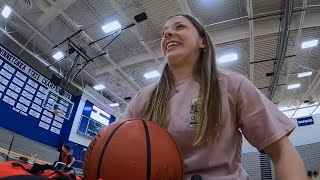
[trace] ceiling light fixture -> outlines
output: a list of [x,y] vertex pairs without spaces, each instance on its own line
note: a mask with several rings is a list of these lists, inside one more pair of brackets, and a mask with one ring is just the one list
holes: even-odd
[[300,84],[290,84],[292,85],[288,85],[287,89],[293,89],[298,88],[302,85]]
[[160,73],[157,71],[150,71],[152,72],[145,73],[144,76],[147,80],[148,79],[160,76]]
[[235,53],[230,53],[232,54],[228,54],[223,56],[219,58],[218,59],[219,64],[220,63],[224,63],[233,61],[238,60],[238,55]]
[[107,24],[101,27],[104,32],[106,33],[110,33],[121,28],[121,24],[117,21],[113,21],[113,22]]
[[105,88],[105,86],[101,84],[93,86],[94,89],[97,90],[101,90]]
[[114,103],[109,105],[111,107],[118,107],[119,105],[119,103]]
[[311,76],[312,75],[312,71],[310,71],[306,72],[298,73],[298,77],[300,78],[302,77]]
[[5,6],[1,14],[2,14],[3,17],[7,19],[9,16],[12,10],[11,9],[9,6]]
[[312,41],[307,41],[302,43],[301,48],[303,49],[313,47],[318,45],[318,40],[310,40]]
[[64,57],[64,54],[60,51],[59,51],[52,56],[52,57],[57,60],[59,60]]

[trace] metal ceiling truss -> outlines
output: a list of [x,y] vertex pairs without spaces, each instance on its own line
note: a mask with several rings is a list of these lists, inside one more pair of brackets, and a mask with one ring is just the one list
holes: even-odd
[[[1,31],[11,40],[19,46],[25,51],[35,58],[36,59],[44,66],[49,66],[49,63],[38,55],[33,52],[25,46],[19,42],[12,36],[6,31],[4,29],[0,28]],[[116,111],[111,108],[93,95],[89,92],[88,92],[80,85],[72,81],[71,80],[71,84],[75,87],[84,92],[90,96],[94,99],[99,102],[108,109],[113,112],[119,115],[122,115],[121,112]],[[54,67],[49,67],[50,70],[54,73],[58,75],[59,77],[63,77],[62,72],[57,69]]]
[[[72,40],[73,37],[82,32],[82,30],[80,30],[75,33],[67,38],[63,41],[57,45],[52,48],[54,49],[65,43],[67,43],[66,57],[56,61],[48,66],[46,67],[48,68],[60,61],[68,59],[70,54],[71,56],[75,51],[77,54],[72,63],[72,64],[69,69],[65,68],[65,71],[62,83],[62,89],[60,93],[60,94],[64,94],[64,92],[68,84],[76,78],[76,77],[89,63],[94,61],[94,59],[98,58],[107,54],[108,53],[103,53],[99,52],[96,56],[92,57],[89,57],[86,53],[86,52],[85,48],[77,46]],[[81,61],[81,56],[83,60],[85,61]]]
[[[143,39],[143,38],[139,32],[138,31],[136,27],[132,27],[131,29],[130,27],[131,32],[135,34],[140,42],[143,47],[144,45],[144,47],[147,51],[152,57],[154,61],[155,61],[157,65],[160,65],[160,62],[149,46]],[[130,20],[127,16],[122,10],[117,3],[113,0],[109,0],[114,7],[117,11],[124,19],[124,21],[128,24],[130,24],[131,21]]]
[[[311,92],[315,90],[313,89],[317,89],[319,87],[320,83],[320,70],[318,70],[317,74],[314,78],[306,93],[304,95],[299,101],[300,101],[299,105],[296,107],[293,113],[290,118],[294,118],[293,117],[296,113],[297,111],[304,102],[304,100],[305,100],[314,92]],[[314,111],[311,113],[312,114]]]
[[272,77],[270,88],[268,92],[268,97],[272,102],[274,94],[278,83],[280,72],[282,68],[284,61],[287,48],[289,34],[290,28],[290,24],[292,16],[293,6],[293,0],[283,0],[281,6],[282,12],[280,16],[280,22],[279,31],[280,29],[279,35],[279,39],[276,56],[276,59],[273,71],[274,75]]
[[[19,13],[12,9],[12,13],[16,16],[24,23],[34,31],[38,35],[44,40],[52,47],[54,46],[54,44],[38,30],[21,16],[20,15]],[[106,90],[112,94],[112,95],[118,99],[119,99],[122,103],[129,104],[112,91],[110,89],[106,88]],[[86,74],[93,80],[100,83],[99,80],[98,80],[85,70],[82,71]],[[62,77],[61,71],[55,70],[54,69],[56,68],[50,67],[50,71],[51,69],[53,72],[61,77]],[[30,54],[33,55],[36,59],[41,60],[41,59],[38,54],[34,54],[31,50],[30,52],[26,51]],[[80,90],[84,91],[83,87],[80,86],[73,82],[71,83]],[[50,65],[45,61],[45,62],[42,60],[43,61],[39,61],[46,66]],[[24,47],[23,45],[19,43],[18,45],[22,47]],[[3,5],[8,5],[4,2],[2,2]],[[68,58],[69,61],[72,62],[71,59]],[[28,48],[24,48],[25,51]],[[10,35],[6,33],[7,36]],[[14,37],[10,36],[12,40],[12,38]],[[15,40],[14,38],[15,42],[18,42]],[[103,83],[102,83],[100,84],[105,84]],[[119,113],[118,111],[117,113]]]
[[[291,60],[287,70],[287,73],[285,77],[285,82],[288,83],[290,76],[293,70],[293,65],[295,64],[296,54],[299,47],[302,32],[302,28],[304,20],[304,19],[306,12],[307,4],[307,0],[304,0],[303,3],[302,9],[300,17],[299,25],[296,39],[294,47],[292,60]],[[284,88],[283,88],[281,92],[281,93],[280,97],[282,98],[285,93],[284,92],[288,89]],[[309,58],[310,53],[311,49],[309,51],[308,58],[306,60]],[[291,103],[291,98],[290,101]]]
[[[134,81],[133,80],[127,73],[123,71],[123,69],[116,64],[108,55],[106,55],[102,57],[104,57],[114,66],[115,66],[117,70],[133,84],[136,88],[141,89],[140,85],[139,85]],[[72,26],[75,30],[79,31],[80,29],[62,10],[58,7],[56,5],[52,0],[47,0],[52,6],[56,7],[56,8],[60,13],[68,22],[68,23],[72,25]],[[93,42],[93,39],[83,31],[80,33],[87,39],[91,42]],[[98,44],[94,43],[94,44],[97,49],[97,50],[92,49],[95,51],[101,52],[100,51],[102,50],[99,46]],[[126,104],[127,104],[121,97],[120,100]],[[87,74],[90,74],[86,71],[83,71]],[[83,42],[86,44],[87,44],[87,42]],[[114,94],[116,93],[112,93],[112,95]],[[82,38],[81,40],[83,41]],[[92,47],[91,45],[90,47]],[[118,97],[117,95],[116,97]]]
[[[311,53],[312,52],[312,48],[311,47],[308,51],[308,54],[303,63],[303,65],[302,65],[295,63],[295,64],[299,66],[297,67],[301,67],[304,69],[302,70],[307,69],[308,69],[312,71],[317,71],[306,67],[305,65],[308,61]],[[292,92],[294,93],[292,93],[288,103],[290,106],[293,96],[294,98],[294,95],[295,91]],[[291,73],[295,71],[295,69],[292,69],[290,72],[289,76],[288,77],[290,77],[290,75],[294,75]],[[299,78],[299,81],[297,83],[299,84],[301,82],[301,78]],[[314,36],[315,38],[316,34],[317,30],[316,32],[315,30],[313,38]],[[305,99],[297,98],[300,99],[303,101],[307,99]],[[280,97],[284,96],[283,95],[282,93]],[[297,45],[297,47],[299,43],[300,44],[298,41]],[[298,103],[299,105],[300,100]],[[301,37],[300,35],[299,39]],[[287,80],[286,82],[288,82]]]
[[254,25],[253,20],[254,22],[253,15],[252,0],[247,0],[247,7],[249,26],[249,38],[250,36],[249,49],[250,53],[249,58],[250,56],[249,65],[249,79],[253,84],[254,80],[254,63],[253,65],[254,59]]

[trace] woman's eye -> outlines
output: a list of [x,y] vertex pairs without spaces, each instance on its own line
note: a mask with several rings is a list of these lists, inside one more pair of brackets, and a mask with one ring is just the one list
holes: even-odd
[[163,30],[162,33],[162,37],[164,37],[167,30]]
[[179,25],[178,24],[177,29],[183,29],[185,27],[183,25]]

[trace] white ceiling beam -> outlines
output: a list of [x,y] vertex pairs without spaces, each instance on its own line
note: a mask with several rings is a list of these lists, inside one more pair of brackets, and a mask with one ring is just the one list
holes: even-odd
[[183,13],[186,14],[193,16],[192,10],[191,9],[189,5],[187,0],[178,0],[178,2],[180,6]]
[[249,79],[253,84],[254,78],[254,64],[251,63],[254,62],[254,26],[253,21],[255,21],[251,18],[253,18],[253,11],[252,4],[252,0],[247,0],[247,9],[249,20],[249,39]]
[[320,102],[316,107],[310,114],[311,115],[313,115],[315,111],[319,108],[320,104]]
[[[219,44],[223,43],[242,39],[247,38],[249,38],[248,23],[242,23],[244,24],[239,24],[232,26],[230,26],[223,28],[216,29],[209,32],[211,37],[213,38],[215,44]],[[254,25],[254,36],[260,36],[279,32],[279,18],[277,17],[272,17],[270,18],[266,18],[256,19]],[[319,11],[317,12],[309,12],[305,15],[304,20],[304,24],[303,22],[302,28],[314,27],[320,25],[320,21],[319,16],[320,16],[320,12]],[[294,14],[292,19],[291,21],[290,30],[295,30],[299,28],[300,20],[300,15],[298,15]]]
[[[319,103],[315,105],[305,106],[307,107],[302,107],[298,108],[298,110],[303,109],[311,108],[312,107],[317,107],[315,109],[316,111],[316,109],[320,104],[320,103]],[[292,108],[284,110],[282,110],[282,112],[286,112],[291,111],[296,109],[296,107],[292,107]],[[310,114],[312,114],[311,112]]]
[[[121,67],[125,67],[131,65],[148,60],[152,60],[152,56],[148,53],[138,53],[140,54],[135,54],[123,61],[118,64]],[[115,68],[109,64],[105,64],[105,65],[98,67],[94,72],[94,74],[98,76],[98,75],[103,74],[107,72],[110,72],[115,70]],[[154,52],[154,55],[158,58],[162,58],[163,56],[162,52],[159,46],[158,47],[154,47],[150,49]]]
[[[248,27],[250,23],[246,22],[245,23],[227,27],[223,28],[216,29],[209,32],[212,39],[215,44],[220,44],[232,41],[240,40],[241,39],[250,38],[250,33]],[[254,37],[277,33],[279,32],[279,21],[278,17],[273,17],[271,18],[266,18],[256,19],[254,23],[254,31],[253,33]],[[307,28],[311,27],[320,26],[320,12],[308,12],[304,17],[304,22],[301,27],[303,28]],[[154,58],[148,53],[143,53],[134,55],[124,62],[118,65],[122,67],[136,63],[142,62]],[[298,15],[293,15],[291,22],[290,30],[294,30],[299,29],[300,21]],[[102,74],[108,72],[115,69],[112,65],[104,65],[97,69],[95,73],[98,74]],[[152,48],[152,50],[157,58],[161,58],[163,57],[160,46]]]
[[57,7],[63,11],[65,10],[75,2],[77,0],[61,0],[55,1],[55,3],[56,7],[54,7],[55,6],[49,4],[44,0],[37,0],[36,3],[38,6],[43,12],[43,14],[37,19],[37,23],[42,27],[46,26],[56,18],[60,13],[60,11],[56,8]]
[[[60,14],[58,10],[57,9],[50,6],[46,1],[42,0],[37,0],[36,3],[40,9],[41,10],[43,11],[43,14],[39,17],[37,21],[38,25],[40,25],[41,28],[38,30],[40,31],[43,29],[51,22]],[[62,10],[64,10],[66,9],[76,1],[77,0],[59,0],[57,1],[56,2],[57,6],[62,8]],[[35,31],[29,38],[25,44],[25,47],[37,34]],[[21,49],[21,50],[18,54],[18,55],[22,53],[23,49]]]

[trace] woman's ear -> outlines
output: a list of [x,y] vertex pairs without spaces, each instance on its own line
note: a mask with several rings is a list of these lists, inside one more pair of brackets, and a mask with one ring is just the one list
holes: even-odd
[[205,49],[206,47],[204,38],[201,38],[200,43],[200,47],[201,49]]

